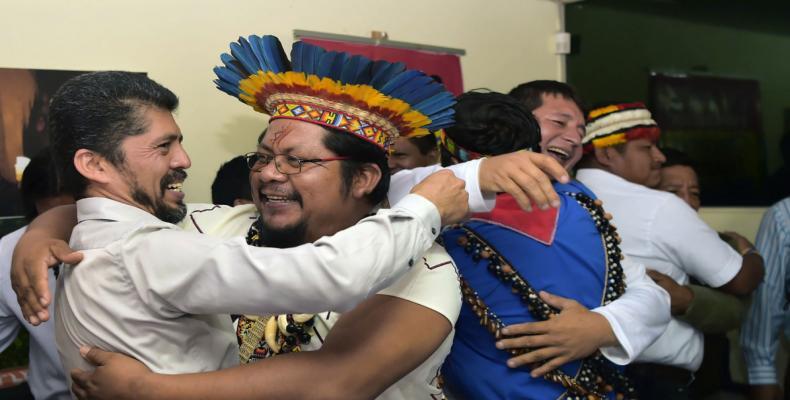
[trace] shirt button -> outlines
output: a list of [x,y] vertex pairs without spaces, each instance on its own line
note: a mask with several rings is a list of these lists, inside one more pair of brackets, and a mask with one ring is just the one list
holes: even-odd
[[431,228],[431,230],[432,234],[433,234],[435,235],[437,231],[436,232],[436,228]]
[[410,259],[408,263],[408,264],[410,267],[413,266],[414,262],[413,259]]

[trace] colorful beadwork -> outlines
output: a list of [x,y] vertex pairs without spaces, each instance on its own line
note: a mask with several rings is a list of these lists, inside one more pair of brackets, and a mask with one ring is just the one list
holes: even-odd
[[[565,399],[605,399],[605,393],[616,391],[616,399],[636,399],[635,390],[626,377],[607,362],[599,351],[582,361],[578,376],[574,378],[557,369],[545,374],[544,378],[567,388]],[[533,317],[539,320],[546,320],[559,312],[539,298],[537,292],[503,256],[472,229],[467,226],[460,225],[465,234],[457,239],[459,243],[475,262],[486,260],[488,270],[499,279],[510,285],[514,294],[520,297]],[[582,193],[563,192],[571,197],[589,213],[604,242],[606,257],[606,279],[602,304],[607,304],[621,296],[626,288],[623,269],[620,262],[623,257],[618,245],[620,239],[613,224],[609,222],[612,216],[604,211],[600,200],[595,200]],[[476,291],[461,276],[461,286],[463,298],[470,306],[482,325],[498,340],[502,337],[501,330],[505,325],[495,313],[485,303]],[[510,355],[515,356],[526,353],[529,349],[507,349]]]
[[616,145],[640,138],[657,141],[660,135],[660,131],[649,110],[641,102],[610,105],[594,109],[588,113],[586,134],[582,141],[584,153],[590,153],[596,148],[602,148]]
[[[240,348],[240,363],[246,363],[278,354],[301,351],[301,346],[308,343],[312,340],[311,330],[315,322],[315,316],[301,314],[296,316],[292,313],[276,316],[240,316],[237,325],[237,336]],[[259,217],[251,226],[246,236],[246,240],[249,245],[258,247],[262,246],[261,242],[260,227],[261,221]]]

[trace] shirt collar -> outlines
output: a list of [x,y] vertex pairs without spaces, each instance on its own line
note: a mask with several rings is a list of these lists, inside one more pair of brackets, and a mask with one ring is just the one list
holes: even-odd
[[107,198],[99,197],[89,197],[77,200],[77,213],[78,223],[89,220],[94,220],[117,221],[121,222],[126,221],[137,221],[149,223],[158,223],[171,225],[162,221],[150,213],[137,207]]

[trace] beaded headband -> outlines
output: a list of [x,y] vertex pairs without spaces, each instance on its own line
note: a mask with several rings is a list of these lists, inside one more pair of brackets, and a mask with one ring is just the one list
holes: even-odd
[[660,131],[649,110],[640,102],[616,104],[594,109],[588,113],[586,134],[582,141],[584,153],[590,153],[596,148],[602,148],[624,143],[633,140],[643,138],[655,141],[660,137]]
[[444,149],[451,155],[461,162],[465,162],[471,160],[486,157],[486,155],[466,149],[456,143],[447,135],[443,129],[435,133],[439,138],[440,145]]
[[294,43],[289,62],[277,37],[251,35],[230,44],[231,53],[220,56],[224,66],[214,67],[218,79],[214,81],[219,89],[274,119],[284,118],[304,121],[348,132],[377,145],[386,151],[397,136],[413,137],[426,135],[435,130],[452,125],[454,97],[443,85],[420,71],[406,69],[405,64],[371,60],[363,56],[331,51],[301,41]]

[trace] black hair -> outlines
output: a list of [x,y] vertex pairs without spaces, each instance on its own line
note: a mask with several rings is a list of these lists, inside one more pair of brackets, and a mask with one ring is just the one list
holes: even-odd
[[62,193],[58,189],[56,174],[50,148],[46,147],[36,154],[24,170],[20,184],[20,192],[25,215],[25,219],[29,222],[33,220],[39,213],[35,203],[40,200],[60,195]]
[[326,148],[341,157],[349,157],[349,160],[341,160],[341,170],[343,186],[343,190],[346,194],[350,189],[354,178],[364,164],[372,163],[378,166],[382,174],[381,179],[373,190],[368,196],[368,200],[375,205],[386,199],[390,183],[390,176],[386,153],[379,146],[341,130],[330,128],[324,128],[330,133],[324,136],[323,143]]
[[560,96],[574,102],[580,110],[584,113],[583,103],[573,87],[565,83],[552,80],[534,80],[517,86],[510,91],[509,95],[517,99],[531,112],[543,105],[542,95],[551,95]]
[[696,171],[697,167],[695,162],[684,152],[673,148],[662,148],[661,151],[664,155],[667,160],[663,163],[662,167],[680,166],[685,166],[691,168]]
[[88,181],[79,174],[73,164],[73,158],[78,149],[87,149],[98,153],[114,165],[121,165],[125,159],[120,144],[127,136],[134,136],[144,133],[148,127],[143,115],[147,107],[154,107],[172,112],[178,107],[178,98],[171,91],[140,73],[116,71],[103,71],[79,75],[66,81],[54,95],[51,102],[49,120],[50,140],[53,150],[53,157],[57,167],[59,182],[64,190],[78,198],[82,197]]
[[268,125],[259,135],[257,138],[256,145],[256,146],[260,145],[268,130]]
[[[496,92],[470,91],[459,96],[455,107],[455,125],[445,129],[445,133],[458,145],[468,150],[489,155],[497,155],[525,149],[539,151],[539,145],[541,138],[540,127],[534,116],[517,100],[510,96]],[[453,163],[446,149],[442,148],[442,165],[448,165]]]
[[244,157],[238,156],[222,164],[217,172],[211,188],[212,203],[233,206],[236,199],[244,199],[252,201],[250,181],[249,178],[250,170]]
[[420,154],[424,156],[433,151],[437,150],[437,143],[436,136],[432,133],[427,135],[416,137],[412,137],[408,138],[411,144],[418,148]]

